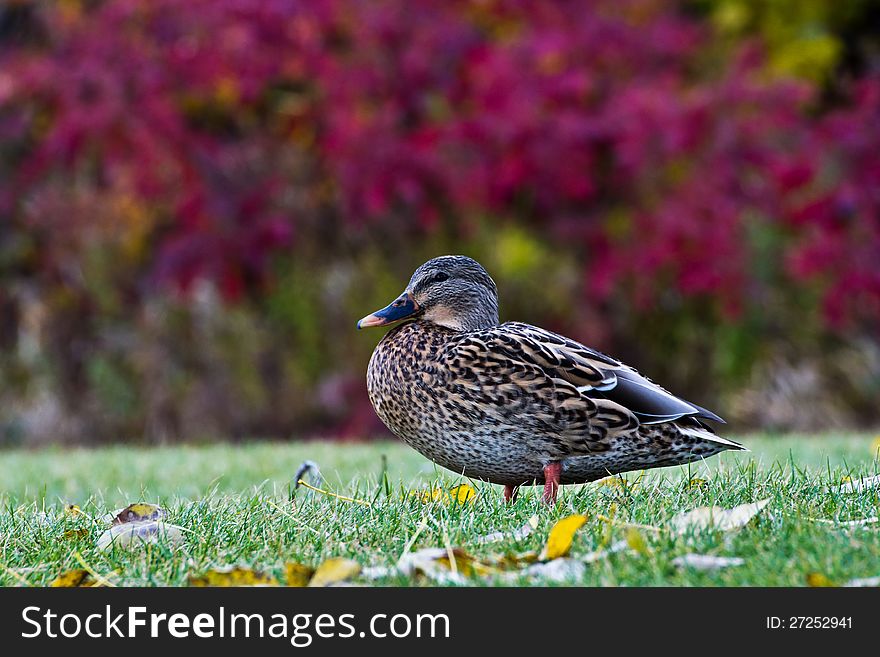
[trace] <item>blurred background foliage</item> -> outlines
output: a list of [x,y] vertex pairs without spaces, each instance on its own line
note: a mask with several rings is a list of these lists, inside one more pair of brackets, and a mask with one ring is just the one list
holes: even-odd
[[561,331],[627,360],[680,394],[716,409],[740,427],[807,430],[876,424],[880,416],[880,17],[878,2],[805,0],[302,0],[8,0],[0,4],[0,443],[212,440],[304,436],[367,437],[383,433],[365,398],[364,370],[379,333],[354,331],[354,320],[394,299],[418,263],[441,253],[466,253],[482,261],[500,284],[503,319],[520,319]]

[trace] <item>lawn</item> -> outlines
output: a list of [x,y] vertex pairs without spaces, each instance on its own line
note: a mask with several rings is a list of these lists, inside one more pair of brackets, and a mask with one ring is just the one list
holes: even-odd
[[[568,583],[590,585],[798,585],[843,582],[880,575],[880,523],[845,524],[878,516],[880,487],[847,492],[840,485],[880,472],[873,435],[831,435],[823,437],[748,436],[741,439],[752,452],[724,454],[691,466],[628,474],[618,479],[563,489],[560,503],[551,510],[538,502],[540,489],[526,488],[514,505],[503,504],[500,487],[461,480],[399,444],[262,443],[218,446],[0,452],[0,585],[46,585],[64,570],[86,567],[116,585],[186,585],[188,577],[229,565],[250,566],[284,582],[287,563],[294,562],[314,566],[331,557],[348,557],[371,569],[352,582],[382,585],[431,585],[438,580],[394,570],[402,553],[427,548],[459,548],[456,580],[475,585]],[[184,529],[183,540],[100,550],[96,542],[109,525],[103,515],[137,501],[159,503],[167,512],[167,521]],[[585,514],[587,521],[575,534],[569,558],[586,564],[557,580],[526,574],[527,559],[515,557],[540,552],[555,521],[573,514]],[[769,498],[764,510],[740,530],[671,532],[669,519],[681,512],[710,504],[728,508]],[[356,501],[299,488],[291,501],[291,477],[306,458],[320,464],[324,490]],[[742,558],[743,564],[709,572],[675,565],[672,560],[686,553]],[[446,489],[468,482],[477,490],[472,500],[427,502],[413,492],[433,486]],[[537,525],[527,537],[514,533],[537,514]],[[593,560],[596,554],[626,540],[628,547]],[[481,537],[498,532],[505,534],[498,542],[481,543]],[[469,556],[489,567],[467,568]],[[66,504],[77,504],[83,513],[65,513]]]

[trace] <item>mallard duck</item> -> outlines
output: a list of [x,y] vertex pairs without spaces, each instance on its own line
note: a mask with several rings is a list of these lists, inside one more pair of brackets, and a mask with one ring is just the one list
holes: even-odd
[[386,307],[359,320],[358,328],[383,326],[402,321],[382,338],[372,354],[367,371],[368,396],[379,418],[398,437],[432,461],[459,474],[504,486],[504,499],[513,501],[521,485],[544,484],[543,501],[554,504],[560,484],[584,483],[627,471],[683,464],[744,446],[715,434],[705,421],[724,422],[718,415],[668,392],[622,362],[554,332],[521,322],[499,323],[497,284],[477,261],[463,255],[436,257],[416,269],[403,293]]

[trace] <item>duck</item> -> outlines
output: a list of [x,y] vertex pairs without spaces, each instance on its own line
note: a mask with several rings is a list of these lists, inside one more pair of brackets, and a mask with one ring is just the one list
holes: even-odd
[[560,485],[585,483],[629,471],[678,465],[704,459],[726,450],[745,450],[744,445],[717,435],[708,422],[725,423],[719,415],[674,395],[621,361],[549,330],[518,321],[499,322],[498,287],[482,265],[466,255],[444,255],[427,261],[416,269],[403,292],[391,304],[358,320],[357,329],[394,325],[376,345],[367,368],[367,393],[377,416],[394,435],[435,463],[464,477],[504,486],[504,500],[514,502],[521,486],[544,485],[542,501],[554,505]]

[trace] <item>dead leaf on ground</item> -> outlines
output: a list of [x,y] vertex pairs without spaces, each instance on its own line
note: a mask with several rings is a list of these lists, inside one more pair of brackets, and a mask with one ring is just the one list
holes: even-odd
[[47,586],[52,587],[64,587],[68,588],[75,587],[94,587],[99,585],[91,574],[86,569],[73,569],[61,573]]
[[457,504],[462,505],[468,502],[472,502],[476,497],[476,492],[474,488],[467,484],[462,484],[454,487],[447,491],[439,487],[432,487],[428,489],[411,491],[409,495],[416,498],[424,504],[436,503],[437,502],[445,504]]
[[626,542],[629,548],[644,556],[650,556],[652,553],[642,533],[636,527],[631,527],[627,530],[626,537]]
[[125,548],[165,542],[171,546],[177,546],[184,542],[183,528],[172,524],[164,523],[160,521],[144,521],[142,522],[128,522],[113,525],[100,536],[97,543],[98,548],[104,550],[114,547]]
[[309,587],[320,587],[327,586],[346,581],[358,575],[361,571],[361,567],[359,563],[350,559],[338,557],[328,559],[318,566],[308,584]]
[[158,505],[140,502],[131,504],[117,513],[112,522],[114,524],[121,524],[133,522],[138,522],[160,520],[166,516],[165,510]]
[[195,587],[243,587],[266,586],[279,586],[278,581],[272,576],[245,566],[230,566],[226,567],[210,569],[200,576],[188,576],[189,585]]
[[580,527],[587,521],[587,516],[576,514],[561,519],[555,523],[550,532],[545,546],[540,556],[540,561],[547,561],[559,558],[564,556],[569,552],[575,534]]
[[697,532],[712,528],[723,531],[729,531],[743,527],[769,503],[770,499],[768,498],[757,502],[740,505],[730,509],[725,509],[717,506],[707,507],[701,507],[676,515],[669,521],[668,526],[672,533],[678,535],[684,534],[690,531]]
[[587,567],[585,563],[577,559],[563,557],[547,562],[534,564],[523,570],[515,574],[518,577],[523,575],[557,583],[578,581],[582,579],[586,572]]
[[90,533],[87,528],[81,528],[77,529],[68,530],[63,533],[63,538],[67,540],[75,540],[84,538],[88,537]]
[[306,587],[314,574],[316,569],[306,565],[294,562],[290,562],[286,564],[286,583],[288,587]]
[[[398,573],[408,576],[422,574],[438,584],[463,584],[467,581],[461,572],[451,570],[451,563],[448,557],[448,551],[444,548],[425,548],[414,552],[409,552],[402,555],[397,564],[396,569]],[[456,560],[456,568],[463,554],[459,552],[459,556]]]
[[874,475],[876,476],[866,477],[856,480],[852,480],[847,477],[844,484],[831,488],[828,489],[834,492],[843,493],[862,492],[877,487],[880,483],[880,475]]
[[462,505],[469,502],[473,502],[476,497],[476,492],[474,488],[467,484],[461,484],[450,489],[449,494],[450,501]]
[[821,573],[814,572],[808,574],[806,577],[806,582],[809,587],[832,587],[836,585],[825,575]]
[[480,545],[500,542],[509,539],[516,541],[522,540],[531,534],[537,527],[539,523],[539,517],[533,514],[523,526],[518,529],[511,532],[495,532],[485,535],[476,537],[475,543]]
[[743,565],[745,560],[738,557],[728,557],[700,554],[688,553],[675,558],[672,562],[676,567],[683,568],[691,568],[695,570],[708,571]]
[[880,587],[880,576],[874,576],[876,577],[862,578],[858,578],[850,580],[843,585],[846,587]]

